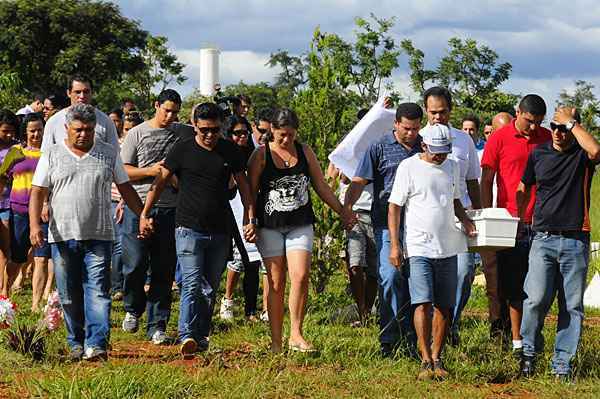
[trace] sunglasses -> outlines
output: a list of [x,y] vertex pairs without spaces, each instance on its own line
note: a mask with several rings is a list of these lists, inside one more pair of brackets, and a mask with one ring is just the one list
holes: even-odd
[[568,131],[565,125],[561,124],[556,124],[558,123],[551,122],[550,125],[552,131],[557,130],[561,133],[568,133]]
[[256,129],[262,134],[266,134],[268,131],[268,129],[266,128],[261,128],[257,127]]
[[200,133],[205,134],[205,135],[210,133],[215,134],[221,133],[220,132],[220,127],[216,126],[218,127],[199,127],[197,128]]
[[238,129],[240,130],[233,130],[232,134],[236,136],[246,135],[247,137],[248,133],[248,130],[242,129]]

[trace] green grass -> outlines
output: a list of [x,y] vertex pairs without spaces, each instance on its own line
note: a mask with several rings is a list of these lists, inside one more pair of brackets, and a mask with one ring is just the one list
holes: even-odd
[[[327,398],[350,397],[423,397],[446,398],[533,397],[600,397],[600,311],[587,309],[581,344],[574,365],[576,384],[559,384],[554,382],[549,367],[556,325],[548,319],[544,330],[547,346],[540,360],[536,377],[530,380],[517,379],[517,360],[488,339],[487,302],[483,288],[475,287],[463,321],[461,333],[462,342],[458,348],[447,348],[444,359],[452,377],[443,382],[417,382],[418,361],[402,357],[392,360],[380,358],[378,353],[377,326],[373,323],[361,329],[331,322],[331,316],[338,309],[352,302],[346,292],[346,275],[340,270],[333,278],[325,293],[318,295],[311,293],[305,325],[306,336],[319,348],[319,354],[311,356],[289,354],[274,355],[269,352],[269,330],[266,324],[248,324],[240,317],[232,324],[225,324],[217,320],[209,351],[191,362],[180,361],[175,347],[163,349],[158,353],[148,352],[143,331],[130,335],[120,332],[119,325],[124,315],[122,303],[115,303],[112,316],[113,327],[111,340],[115,349],[135,349],[140,345],[139,355],[131,358],[114,357],[105,364],[66,364],[63,359],[66,347],[63,329],[47,338],[47,358],[41,362],[34,362],[28,357],[12,352],[0,343],[0,397],[117,398],[163,398],[212,397],[253,398],[306,397]],[[37,318],[28,311],[30,290],[16,297],[22,322],[34,323]],[[174,303],[168,333],[175,335],[178,303]],[[600,225],[600,210],[593,206],[592,219],[596,226]],[[600,188],[595,178],[593,198],[598,198]],[[600,235],[594,233],[594,241]]]

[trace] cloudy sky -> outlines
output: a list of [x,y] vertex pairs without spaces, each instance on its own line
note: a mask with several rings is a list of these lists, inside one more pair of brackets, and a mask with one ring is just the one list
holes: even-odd
[[[289,0],[285,1],[271,0],[123,0],[117,2],[125,16],[140,21],[143,28],[155,35],[167,36],[172,49],[187,67],[185,71],[188,81],[179,90],[186,95],[199,83],[199,49],[203,42],[216,43],[221,50],[221,83],[271,81],[277,72],[265,66],[271,52],[284,48],[297,55],[306,51],[314,28],[319,25],[322,31],[337,33],[346,39],[352,40],[355,16],[367,17],[371,12],[380,17],[396,16],[396,24],[391,31],[398,44],[404,38],[412,39],[415,46],[424,50],[427,64],[434,65],[446,50],[449,37],[472,38],[491,47],[500,55],[500,62],[508,61],[514,66],[510,80],[502,87],[511,92],[524,94],[534,92],[543,95],[549,105],[553,105],[560,90],[573,88],[575,79],[584,79],[596,85],[595,94],[600,97],[600,4],[598,0],[544,1],[516,0],[460,0],[448,1],[426,0],[381,0],[374,2],[359,0]],[[393,76],[396,86],[405,97],[415,97],[408,86],[407,57],[400,56],[400,66]]]

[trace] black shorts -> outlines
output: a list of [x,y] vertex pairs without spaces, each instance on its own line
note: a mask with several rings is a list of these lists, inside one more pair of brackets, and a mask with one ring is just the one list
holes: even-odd
[[515,247],[503,250],[497,252],[498,288],[500,299],[506,301],[523,301],[526,297],[524,290],[524,283],[528,271],[528,267],[530,244],[530,240],[516,241]]

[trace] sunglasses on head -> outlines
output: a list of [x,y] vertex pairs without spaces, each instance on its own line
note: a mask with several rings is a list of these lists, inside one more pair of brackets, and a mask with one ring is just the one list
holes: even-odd
[[216,126],[218,127],[199,127],[197,128],[200,133],[205,134],[210,134],[208,133],[216,134],[220,133],[220,127]]
[[556,124],[558,123],[551,122],[550,125],[552,131],[557,130],[562,133],[568,133],[568,131],[565,125],[561,124]]
[[248,135],[248,130],[244,129],[239,129],[237,130],[233,130],[232,134],[236,136],[247,135]]

